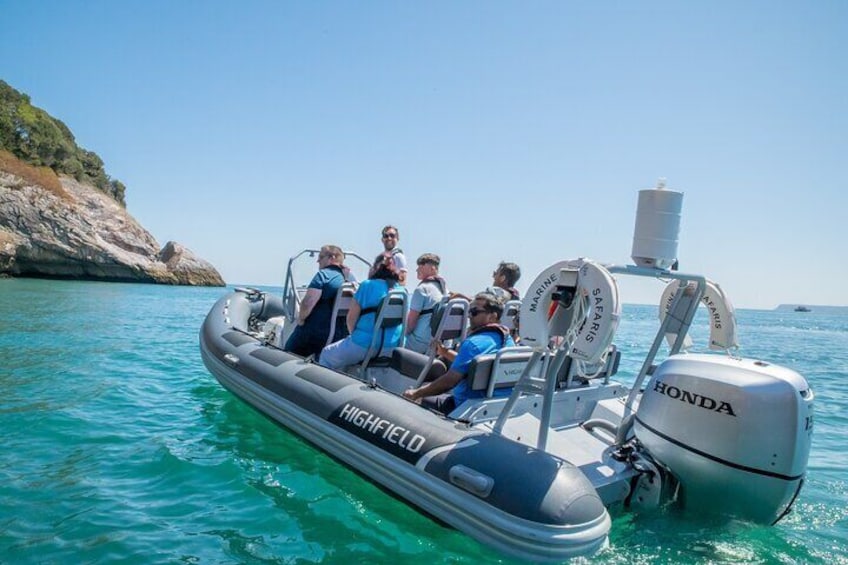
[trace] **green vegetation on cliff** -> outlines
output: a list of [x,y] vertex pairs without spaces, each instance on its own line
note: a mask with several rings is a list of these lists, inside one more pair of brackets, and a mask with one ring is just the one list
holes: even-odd
[[32,105],[28,96],[17,91],[0,79],[0,149],[6,150],[24,162],[37,167],[47,167],[58,173],[69,175],[80,181],[93,185],[125,206],[125,186],[120,181],[110,178],[105,172],[103,162],[99,156],[78,146],[72,133],[64,123],[52,117],[45,111]]

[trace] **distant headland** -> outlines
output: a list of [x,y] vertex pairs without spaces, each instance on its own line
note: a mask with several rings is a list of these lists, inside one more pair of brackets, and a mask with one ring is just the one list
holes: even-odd
[[30,98],[0,80],[0,275],[67,279],[210,286],[224,286],[225,282],[214,267],[178,243],[171,241],[162,246],[125,210],[124,184],[108,176],[99,156],[78,146],[66,125],[30,103]]

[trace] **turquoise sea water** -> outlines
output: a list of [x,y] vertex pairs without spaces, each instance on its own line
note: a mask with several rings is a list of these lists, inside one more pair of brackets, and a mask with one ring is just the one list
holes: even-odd
[[[509,559],[428,518],[249,408],[224,390],[205,369],[198,354],[197,333],[204,316],[224,290],[143,285],[0,279],[0,563],[423,563],[513,563]],[[744,355],[787,365],[806,376],[816,395],[816,424],[807,481],[793,512],[775,527],[712,523],[685,516],[671,508],[644,515],[616,511],[608,549],[586,563],[848,563],[848,478],[845,431],[848,427],[848,315],[741,310],[737,312]],[[645,349],[644,333],[656,331],[655,308],[628,306],[617,343],[625,352]],[[707,328],[705,319],[693,335],[701,344]]]

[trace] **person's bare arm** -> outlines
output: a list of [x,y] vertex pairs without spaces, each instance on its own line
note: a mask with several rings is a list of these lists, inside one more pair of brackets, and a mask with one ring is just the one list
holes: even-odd
[[452,364],[455,359],[458,351],[446,348],[440,341],[436,341],[436,353],[437,357],[441,358],[446,361],[448,365]]
[[303,325],[320,299],[322,294],[321,289],[309,288],[300,304],[297,323],[299,325]]
[[347,323],[348,332],[352,334],[360,316],[361,312],[361,307],[359,303],[353,297],[346,319],[346,325]]
[[435,380],[420,387],[411,389],[404,391],[403,396],[410,400],[417,401],[425,397],[438,395],[451,390],[465,377],[458,372],[450,369],[449,371]]
[[410,310],[408,313],[406,327],[406,333],[411,334],[415,330],[418,320],[420,316],[420,312],[415,310]]

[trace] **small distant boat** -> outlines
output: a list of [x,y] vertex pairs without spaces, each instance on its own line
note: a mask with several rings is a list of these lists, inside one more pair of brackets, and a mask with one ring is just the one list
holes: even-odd
[[801,305],[799,305],[793,310],[796,312],[811,312],[811,309],[805,306]]

